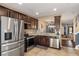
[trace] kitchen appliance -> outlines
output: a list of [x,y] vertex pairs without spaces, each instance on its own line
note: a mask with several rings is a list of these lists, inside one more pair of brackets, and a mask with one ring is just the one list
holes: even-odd
[[[0,55],[3,56],[17,56],[24,55],[24,48],[23,41],[24,43],[23,38],[23,28],[24,30],[23,26],[23,24],[24,26],[23,21],[16,19],[8,17],[2,16],[0,16]],[[20,35],[20,39],[19,37]]]
[[34,36],[28,36],[30,37],[26,37],[25,40],[25,52],[29,51],[30,50],[34,47]]
[[20,53],[22,57],[24,54],[24,21],[22,20],[20,21],[19,22],[19,40],[21,48],[20,46]]
[[59,40],[60,39],[50,38],[50,47],[56,48],[60,48],[59,44]]

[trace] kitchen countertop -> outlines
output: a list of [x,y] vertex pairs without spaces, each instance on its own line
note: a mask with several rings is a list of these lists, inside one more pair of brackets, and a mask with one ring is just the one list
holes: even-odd
[[31,33],[28,35],[38,36],[36,35],[45,36],[52,36],[50,37],[56,36],[60,36],[55,34],[56,33]]

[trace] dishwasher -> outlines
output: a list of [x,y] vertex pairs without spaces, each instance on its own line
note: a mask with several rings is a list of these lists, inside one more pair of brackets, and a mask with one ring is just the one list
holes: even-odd
[[51,38],[49,39],[50,41],[50,45],[49,46],[54,48],[58,48],[59,49],[60,48],[60,44],[59,39],[55,38]]

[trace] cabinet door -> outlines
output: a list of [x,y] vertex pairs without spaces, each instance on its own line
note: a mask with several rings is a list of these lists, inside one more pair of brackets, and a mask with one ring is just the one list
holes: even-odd
[[27,21],[29,23],[31,23],[31,17],[29,15]]
[[8,17],[14,18],[14,11],[8,9]]
[[27,24],[28,22],[28,16],[26,16],[28,15],[24,16],[24,20]]
[[48,45],[49,40],[48,42],[48,37],[47,36],[43,36],[43,44],[44,46],[48,46],[49,44]]
[[13,13],[13,17],[17,19],[19,19],[19,13],[14,11]]
[[31,29],[31,17],[28,16],[27,23],[27,28],[30,29]]
[[39,36],[36,36],[34,39],[34,45],[38,45],[39,43]]
[[23,16],[20,12],[19,15],[19,20],[23,20]]
[[1,6],[0,7],[0,16],[8,16],[8,9]]
[[38,29],[38,21],[39,20],[35,19],[35,29]]
[[38,44],[42,46],[49,46],[49,44],[48,37],[44,36],[40,36],[39,39],[39,43]]
[[49,39],[46,35],[45,40],[45,46],[49,46]]
[[35,25],[34,22],[35,22],[33,17],[32,19],[31,17],[31,28],[34,29],[35,29]]
[[43,45],[42,41],[43,43],[43,41],[41,36],[39,36],[38,41],[38,45]]

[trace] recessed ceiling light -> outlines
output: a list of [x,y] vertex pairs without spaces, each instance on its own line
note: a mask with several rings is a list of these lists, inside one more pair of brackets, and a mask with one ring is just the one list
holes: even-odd
[[58,8],[54,8],[53,11],[56,11],[57,9]]
[[36,12],[36,15],[39,15],[39,12]]
[[20,2],[17,4],[21,5],[24,3]]

